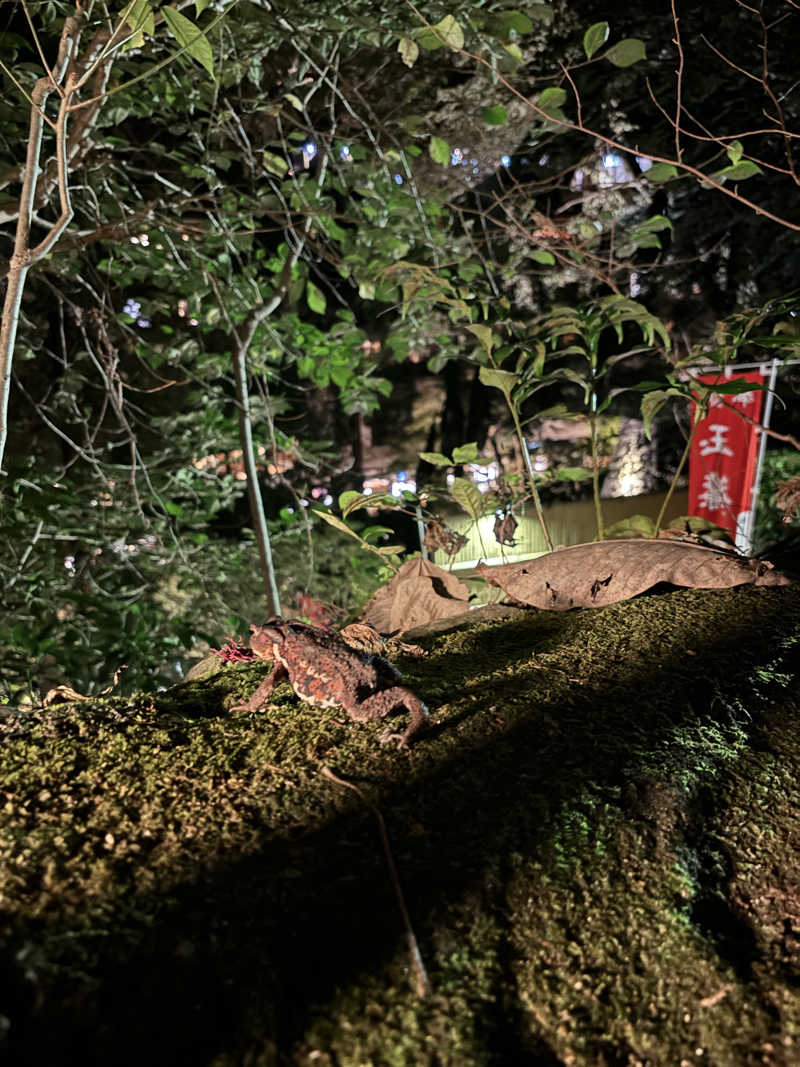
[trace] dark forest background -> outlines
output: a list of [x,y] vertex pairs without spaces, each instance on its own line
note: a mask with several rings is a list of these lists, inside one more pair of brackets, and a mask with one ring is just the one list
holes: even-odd
[[[280,606],[286,615],[324,608],[328,618],[346,619],[388,574],[399,543],[419,549],[413,514],[422,491],[446,499],[445,466],[419,458],[422,451],[447,456],[473,441],[494,481],[490,505],[509,510],[527,493],[513,419],[498,383],[504,383],[526,434],[535,437],[546,418],[590,419],[607,460],[626,419],[653,419],[648,488],[667,488],[688,434],[687,370],[698,362],[782,358],[773,467],[783,476],[799,473],[789,437],[798,435],[794,297],[800,263],[798,9],[793,2],[625,3],[283,3],[107,4],[7,1],[0,5],[0,272],[4,276],[2,462],[0,537],[2,696],[19,703],[64,680],[92,692],[127,662],[129,686],[165,684],[177,678],[187,658]],[[378,551],[366,552],[314,512],[401,470],[413,485],[402,521],[394,512],[352,524]],[[591,492],[584,439],[551,452],[573,474],[540,476],[543,498]],[[39,112],[43,115],[38,174],[24,166]],[[562,307],[579,315],[569,329],[558,327]],[[44,60],[59,86],[48,88]]]

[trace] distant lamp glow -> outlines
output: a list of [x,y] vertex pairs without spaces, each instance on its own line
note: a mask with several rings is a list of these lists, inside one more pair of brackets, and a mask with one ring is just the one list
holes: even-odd
[[603,156],[603,167],[607,169],[611,169],[622,166],[622,159],[617,155],[613,153],[608,153]]
[[648,170],[652,167],[653,163],[652,159],[646,157],[636,156],[636,160],[637,164],[642,172],[646,172]]
[[403,179],[401,175],[397,173],[395,173],[393,177],[396,184],[401,185],[403,184]]
[[314,158],[317,153],[317,147],[314,143],[309,141],[304,144],[302,150],[304,154],[310,159]]
[[353,158],[350,147],[347,145],[343,145],[340,149],[340,159],[345,162],[351,162]]
[[509,154],[505,154],[500,157],[500,165],[506,168],[510,167],[511,163],[511,158]]

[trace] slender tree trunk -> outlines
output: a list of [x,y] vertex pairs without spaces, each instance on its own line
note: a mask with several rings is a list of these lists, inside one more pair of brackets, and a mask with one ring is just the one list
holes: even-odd
[[[52,71],[37,80],[32,92],[27,154],[20,198],[14,249],[11,257],[7,279],[8,283],[0,326],[0,469],[3,461],[8,434],[8,407],[13,356],[23,293],[28,271],[33,264],[51,251],[71,219],[73,213],[69,195],[67,129],[69,107],[78,80],[75,71],[71,69],[86,16],[83,3],[76,2],[76,14],[65,20],[60,38],[57,59]],[[31,224],[38,179],[43,129],[45,104],[53,91],[58,91],[61,101],[58,116],[54,124],[56,136],[56,160],[61,214],[35,249],[30,247]],[[67,74],[65,88],[59,87]]]
[[239,433],[243,451],[243,460],[246,473],[251,514],[259,555],[260,567],[268,600],[270,615],[277,616],[281,614],[280,602],[269,537],[259,485],[256,458],[254,453],[247,378],[246,355],[249,344],[249,338],[247,344],[239,343],[234,346],[233,360],[238,410]]
[[33,90],[26,161],[16,230],[14,250],[10,260],[0,331],[0,468],[2,464],[8,433],[8,408],[13,357],[23,293],[28,271],[31,265],[30,234],[34,199],[39,169],[43,122],[42,111],[47,98],[55,87],[48,76],[38,80]]

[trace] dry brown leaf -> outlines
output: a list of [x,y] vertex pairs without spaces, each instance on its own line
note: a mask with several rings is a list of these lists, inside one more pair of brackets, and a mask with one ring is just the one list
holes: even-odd
[[[43,698],[41,706],[46,707],[59,703],[89,700],[94,698],[80,693],[68,685],[63,684],[50,689]],[[112,683],[96,694],[97,697],[108,695],[118,684],[121,677],[127,669],[127,665],[123,664],[115,672]]]
[[784,512],[783,521],[786,525],[800,522],[800,476],[796,476],[776,485],[774,497],[777,508]]
[[352,647],[369,654],[390,656],[400,652],[410,655],[420,657],[426,656],[427,652],[418,645],[405,643],[393,638],[383,638],[373,626],[362,623],[354,623],[346,626],[339,631],[340,636]]
[[378,590],[368,604],[362,617],[362,621],[372,626],[381,633],[390,634],[405,631],[430,621],[462,613],[468,609],[469,588],[451,573],[427,560],[417,558],[406,562],[388,583]]
[[47,707],[59,703],[82,701],[89,698],[79,693],[71,687],[65,684],[51,688],[44,696],[42,700],[42,706]]
[[760,585],[788,585],[790,580],[766,562],[743,558],[708,547],[674,541],[627,539],[589,543],[561,549],[526,563],[492,567],[483,564],[478,567],[479,575],[502,590],[516,602],[548,610],[566,610],[576,607],[600,607],[631,598],[662,582],[694,588],[724,588],[749,583]]

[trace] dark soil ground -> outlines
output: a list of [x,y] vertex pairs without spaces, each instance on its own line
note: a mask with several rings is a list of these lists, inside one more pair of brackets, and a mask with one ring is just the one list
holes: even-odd
[[[7,1065],[182,1065],[218,1067],[431,1065],[792,1067],[800,1061],[800,587],[668,592],[601,609],[561,614],[516,610],[504,618],[479,618],[426,639],[427,658],[396,661],[434,713],[431,731],[408,753],[377,745],[382,724],[356,725],[337,709],[322,711],[299,704],[286,686],[276,691],[275,707],[256,717],[225,709],[250,694],[267,667],[234,667],[163,693],[97,700],[8,717],[0,726],[0,1054]],[[355,784],[380,811],[431,985],[420,999],[376,817],[360,796],[325,777],[324,768]]]

